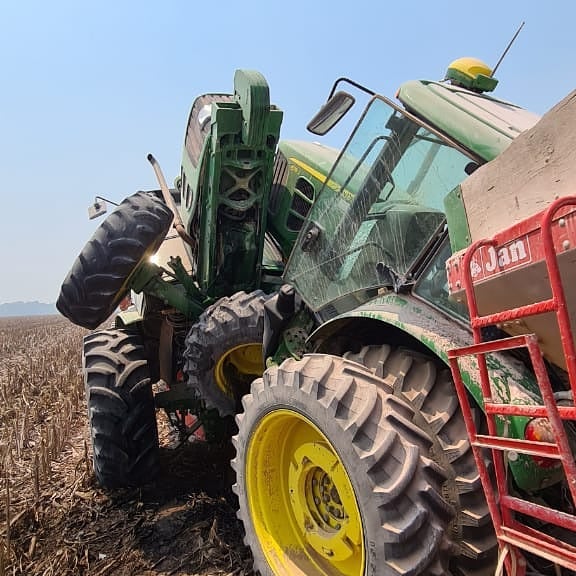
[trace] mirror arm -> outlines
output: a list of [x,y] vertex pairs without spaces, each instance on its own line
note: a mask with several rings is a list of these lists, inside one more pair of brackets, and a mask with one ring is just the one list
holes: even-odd
[[361,84],[354,81],[346,77],[339,77],[334,83],[327,99],[328,101],[333,96],[337,89],[340,83],[347,83],[352,86],[362,91],[371,96],[376,95],[376,92],[372,91]]
[[99,200],[102,201],[106,202],[115,206],[119,206],[119,203],[111,200],[107,198],[99,196],[95,196],[95,202],[93,203],[97,204]]

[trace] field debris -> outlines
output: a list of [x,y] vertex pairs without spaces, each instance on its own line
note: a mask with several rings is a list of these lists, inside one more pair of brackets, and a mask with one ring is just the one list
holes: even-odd
[[164,414],[158,413],[161,444],[161,472],[156,481],[140,489],[105,492],[95,484],[91,466],[80,359],[81,339],[86,332],[56,316],[36,318],[0,319],[0,548],[0,575],[52,576],[107,575],[132,576],[252,576],[250,554],[243,545],[240,523],[236,518],[229,466],[230,451],[199,442],[172,446],[173,433]]

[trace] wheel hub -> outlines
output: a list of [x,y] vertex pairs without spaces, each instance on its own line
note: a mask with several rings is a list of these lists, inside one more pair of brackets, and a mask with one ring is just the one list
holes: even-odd
[[299,413],[282,409],[267,414],[255,428],[247,450],[247,464],[246,471],[251,514],[259,541],[274,573],[304,573],[310,576],[330,575],[357,576],[363,575],[365,554],[361,518],[353,488],[344,465],[331,443],[315,425]]
[[301,525],[305,527],[304,537],[317,552],[328,559],[345,560],[354,553],[355,546],[359,545],[360,525],[348,516],[339,494],[337,484],[345,485],[345,474],[337,456],[326,444],[318,442],[305,443],[297,449],[290,466],[288,484],[293,512]]
[[[344,509],[339,497],[337,489],[334,485],[332,479],[325,471],[317,467],[310,472],[305,485],[304,493],[306,497],[306,504],[318,527],[325,529],[327,532],[340,530],[343,521],[346,517]],[[302,464],[307,465],[304,461]]]
[[244,344],[231,349],[218,360],[214,369],[215,381],[218,387],[228,396],[233,397],[233,391],[236,386],[241,387],[249,384],[252,380],[261,375],[264,369],[261,344]]

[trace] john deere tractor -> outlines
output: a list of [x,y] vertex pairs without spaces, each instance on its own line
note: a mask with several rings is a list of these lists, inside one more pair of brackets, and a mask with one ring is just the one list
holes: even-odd
[[[477,169],[503,152],[518,135],[538,122],[538,116],[486,93],[497,85],[489,66],[467,57],[451,63],[444,81],[410,81],[399,87],[396,102],[366,89],[370,100],[314,202],[284,270],[284,285],[265,303],[264,348],[267,369],[243,399],[237,422],[235,469],[239,511],[257,569],[261,574],[344,575],[492,575],[497,571],[497,541],[448,364],[448,351],[472,343],[465,304],[450,299],[445,264],[453,250],[466,247],[470,242],[459,184]],[[535,376],[522,357],[499,353],[488,355],[488,371],[496,385],[494,402],[541,403]],[[532,500],[562,499],[559,470],[547,460],[511,451],[508,460],[509,482],[516,493],[537,495]],[[475,359],[460,365],[476,416],[481,416],[482,398]],[[529,418],[511,416],[498,420],[507,437],[524,439]],[[336,112],[310,124],[326,130],[341,116],[331,99],[326,107]],[[556,389],[562,389],[561,378],[555,378]]]
[[[208,94],[195,99],[187,122],[180,173],[170,190],[155,159],[150,155],[161,189],[137,193],[127,198],[104,221],[81,252],[64,281],[57,304],[59,311],[73,322],[94,331],[84,338],[84,374],[96,477],[102,486],[115,487],[145,483],[153,477],[158,462],[158,438],[155,408],[164,408],[184,436],[202,425],[209,430],[220,427],[218,414],[234,415],[252,380],[262,374],[263,304],[280,285],[285,262],[322,181],[337,157],[335,150],[316,144],[278,141],[283,112],[270,104],[268,85],[260,73],[249,71],[236,71],[233,94]],[[128,293],[135,293],[135,308],[113,315]],[[92,209],[93,215],[101,214],[104,200],[99,200]],[[152,384],[161,382],[155,395]]]
[[[471,343],[465,305],[449,298],[445,264],[452,252],[470,243],[459,184],[471,173],[503,152],[518,135],[535,124],[539,117],[488,94],[497,84],[488,66],[467,57],[451,63],[444,81],[411,81],[400,86],[396,102],[349,81],[370,98],[347,143],[339,153],[318,144],[278,141],[281,112],[269,105],[268,89],[261,75],[238,71],[233,95],[208,95],[195,100],[187,127],[181,173],[169,190],[156,166],[162,190],[134,194],[107,218],[81,253],[63,285],[58,307],[71,320],[92,329],[106,320],[130,289],[137,294],[138,313],[117,315],[114,329],[99,329],[85,338],[84,370],[97,479],[106,487],[137,483],[153,475],[158,447],[154,407],[164,407],[184,433],[194,430],[189,413],[208,425],[213,414],[237,416],[235,469],[239,512],[258,573],[269,575],[342,576],[420,574],[489,575],[497,569],[497,542],[448,365],[448,351]],[[489,355],[488,368],[503,401],[539,402],[538,385],[523,358],[502,353]],[[557,469],[518,453],[507,462],[511,485],[519,492],[562,498]],[[355,101],[344,91],[333,92],[309,128],[318,135],[328,132]],[[482,403],[476,362],[463,366],[463,379],[479,416]],[[528,419],[508,416],[500,421],[511,438],[524,438]],[[152,382],[165,383],[154,397]]]

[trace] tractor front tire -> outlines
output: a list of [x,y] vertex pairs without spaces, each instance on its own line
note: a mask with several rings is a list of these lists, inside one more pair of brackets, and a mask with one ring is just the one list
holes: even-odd
[[262,347],[264,324],[264,304],[267,298],[264,292],[258,290],[250,293],[239,292],[230,297],[224,297],[208,308],[204,312],[190,330],[186,338],[185,367],[189,386],[196,389],[208,408],[216,408],[221,416],[234,415],[238,410],[241,397],[248,392],[251,382],[262,375],[264,368]]
[[95,329],[110,316],[129,289],[129,279],[140,263],[158,250],[172,222],[173,214],[163,201],[154,194],[147,192],[138,192],[124,200],[115,211],[111,213],[96,231],[77,258],[62,285],[61,290],[56,306],[61,313],[74,323],[89,329]]
[[381,380],[365,367],[339,357],[313,353],[298,361],[288,359],[281,366],[270,368],[252,384],[251,393],[243,398],[244,412],[236,416],[239,432],[233,439],[237,454],[232,464],[236,472],[235,491],[239,500],[239,516],[245,527],[245,541],[252,551],[256,570],[263,575],[300,574],[308,576],[419,575],[446,575],[453,544],[449,527],[455,511],[441,493],[448,473],[431,458],[432,440],[415,422],[414,410],[404,401],[386,392]]
[[450,475],[444,487],[444,493],[456,512],[452,526],[457,552],[451,560],[452,573],[468,576],[490,576],[494,574],[497,561],[498,545],[489,510],[477,469],[450,371],[443,365],[428,356],[409,349],[385,345],[381,346],[365,346],[357,353],[346,353],[344,357],[368,367],[383,380],[389,393],[401,398],[412,407],[421,427],[433,441],[435,458]]
[[90,432],[93,450],[93,466],[98,483],[104,488],[118,488],[141,485],[151,480],[157,471],[159,445],[155,409],[150,375],[144,348],[138,335],[122,330],[106,330],[93,333],[84,338],[83,365]]

